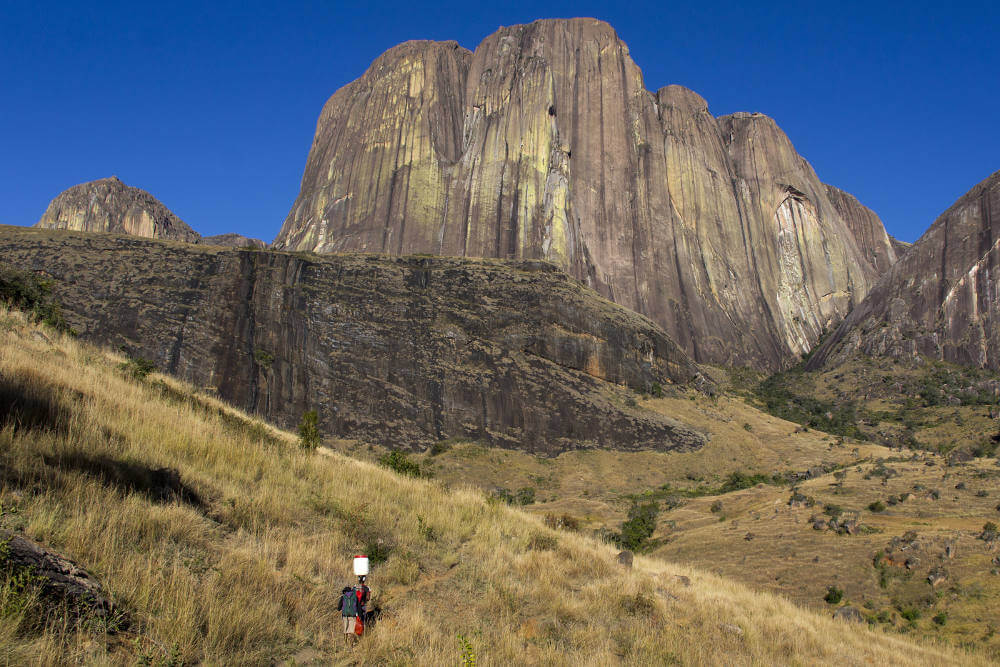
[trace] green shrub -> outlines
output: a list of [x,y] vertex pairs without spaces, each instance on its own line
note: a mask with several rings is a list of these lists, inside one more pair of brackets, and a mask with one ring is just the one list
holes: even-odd
[[514,492],[504,487],[498,487],[493,491],[492,496],[497,499],[509,505],[528,505],[535,502],[535,490],[531,487],[523,487]]
[[829,604],[834,605],[838,604],[843,598],[843,590],[834,585],[827,588],[827,592],[823,599]]
[[274,360],[274,356],[265,350],[259,348],[254,351],[254,358],[259,366],[265,369],[270,369]]
[[75,335],[76,332],[71,329],[63,318],[58,301],[52,296],[51,283],[47,280],[29,272],[22,271],[0,263],[0,302],[11,308],[23,311],[36,320],[59,331]]
[[935,624],[939,626],[943,626],[947,621],[947,613],[942,611],[935,615],[932,619]]
[[312,450],[316,449],[320,443],[320,436],[318,426],[318,412],[315,410],[309,410],[304,413],[298,427],[299,441],[301,448]]
[[521,487],[516,493],[514,498],[517,504],[522,505],[527,505],[535,503],[535,489],[531,487]]
[[405,452],[397,451],[391,451],[382,456],[378,460],[379,464],[396,472],[403,475],[415,477],[428,476],[420,468],[419,464],[410,460],[408,456]]
[[838,505],[832,504],[826,504],[824,507],[824,514],[825,514],[833,518],[839,517],[844,511],[842,507]]
[[149,374],[157,370],[153,362],[141,357],[131,358],[126,361],[119,364],[118,367],[125,375],[137,381],[141,381],[147,378]]
[[991,521],[984,524],[979,539],[990,541],[997,539],[998,535],[998,528],[997,524]]
[[763,474],[759,474],[747,475],[740,471],[734,471],[728,476],[719,489],[719,493],[728,493],[734,491],[751,488],[759,484],[770,484],[775,483],[775,478],[769,475]]
[[645,547],[655,531],[657,519],[659,512],[659,506],[657,502],[639,503],[633,502],[626,521],[622,523],[620,532],[613,536],[613,541],[622,548],[634,551],[640,551]]
[[714,513],[718,513],[722,511],[723,505],[721,501],[717,500],[710,506],[710,511]]
[[756,398],[762,402],[766,411],[774,416],[833,434],[867,440],[867,435],[858,428],[863,416],[859,412],[855,401],[827,401],[818,399],[808,395],[799,386],[805,374],[798,368],[773,375],[757,385],[755,392]]
[[868,509],[873,512],[884,512],[886,509],[886,505],[881,501],[875,501],[868,505]]

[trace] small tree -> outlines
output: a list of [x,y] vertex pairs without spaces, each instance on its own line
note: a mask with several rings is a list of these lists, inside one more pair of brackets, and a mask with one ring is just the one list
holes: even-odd
[[318,426],[318,412],[315,410],[308,410],[303,415],[298,428],[300,446],[306,449],[313,450],[317,448],[320,442],[320,436]]

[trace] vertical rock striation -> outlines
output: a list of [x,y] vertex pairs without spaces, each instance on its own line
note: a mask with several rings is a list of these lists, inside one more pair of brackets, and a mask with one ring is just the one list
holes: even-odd
[[996,172],[971,190],[940,216],[928,230],[880,280],[863,302],[852,312],[810,360],[810,369],[843,362],[859,351],[869,355],[908,358],[921,355],[936,359],[1000,370],[1000,188],[1000,172]]
[[825,185],[827,194],[831,202],[852,233],[862,253],[879,275],[884,274],[904,252],[900,252],[901,243],[888,235],[882,222],[875,212],[862,204],[852,195],[833,186]]
[[62,229],[78,231],[123,233],[151,238],[161,238],[197,243],[200,237],[197,233],[149,193],[138,188],[128,186],[113,176],[68,188],[52,201],[35,227],[50,229]]
[[823,330],[839,321],[867,291],[876,274],[816,175],[773,121],[757,113],[714,118],[699,95],[675,85],[650,93],[626,46],[608,24],[592,19],[570,19],[501,28],[470,53],[453,42],[407,42],[379,57],[363,76],[335,93],[322,110],[298,197],[273,245],[278,248],[323,252],[352,251],[546,259],[619,304],[651,317],[699,361],[778,369],[812,348]]

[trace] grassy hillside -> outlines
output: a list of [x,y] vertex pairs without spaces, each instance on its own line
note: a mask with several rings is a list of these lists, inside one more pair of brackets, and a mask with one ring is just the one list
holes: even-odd
[[[7,663],[189,663],[262,664],[285,661],[345,664],[460,663],[474,651],[478,664],[758,664],[762,663],[937,664],[977,662],[974,656],[833,620],[728,580],[652,558],[639,558],[631,571],[616,564],[612,547],[575,533],[546,528],[540,519],[487,498],[472,488],[408,477],[326,450],[302,451],[293,436],[273,430],[179,384],[126,361],[27,322],[22,315],[0,310],[0,471],[0,527],[24,535],[78,562],[97,576],[124,615],[107,623],[68,622],[68,617],[36,603],[7,567],[0,592],[0,661]],[[384,618],[354,650],[342,648],[336,602],[340,588],[350,581],[350,556],[360,550],[378,558],[371,580]],[[177,471],[181,490],[167,495],[154,485],[163,467]]]
[[[975,648],[994,658],[1000,657],[1000,542],[980,539],[986,523],[1000,523],[1000,468],[994,458],[956,459],[952,448],[914,450],[883,435],[894,447],[826,432],[780,419],[757,408],[739,394],[740,382],[715,399],[691,392],[637,399],[640,407],[673,416],[711,435],[707,446],[684,453],[575,451],[551,459],[489,448],[472,443],[444,443],[412,460],[439,480],[476,483],[486,492],[505,496],[555,523],[576,524],[583,533],[614,533],[643,507],[652,507],[652,532],[644,546],[657,556],[733,578],[758,590],[776,593],[825,614],[846,603],[858,608],[869,621],[887,629]],[[930,384],[916,372],[958,373],[950,384],[971,397],[970,371],[931,365],[923,369],[881,368],[876,383],[862,362],[870,400],[898,401],[898,408],[942,417],[925,419],[934,428],[917,432],[921,439],[938,432],[951,443],[983,442],[996,430],[985,405],[924,405],[916,387]],[[917,538],[899,551],[918,560],[908,569],[874,563],[877,555],[912,531]],[[829,522],[837,512],[859,522],[856,534],[814,528],[815,518]],[[343,442],[344,451],[376,461],[381,452]],[[893,372],[915,389],[894,395],[894,384],[880,379]],[[931,570],[945,569],[949,578],[935,587],[926,582]],[[834,606],[824,600],[831,586],[843,591],[843,598]],[[815,401],[838,404],[841,394],[828,392]],[[821,378],[795,375],[794,382],[820,382]],[[829,375],[835,382],[850,377],[842,372]],[[789,505],[796,493],[803,500]],[[857,421],[863,431],[873,427]],[[814,394],[794,394],[810,400]]]

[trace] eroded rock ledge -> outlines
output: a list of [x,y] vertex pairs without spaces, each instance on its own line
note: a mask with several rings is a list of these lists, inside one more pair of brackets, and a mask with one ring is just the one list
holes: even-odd
[[591,446],[632,450],[694,448],[704,444],[705,436],[674,420],[635,407],[627,387],[649,391],[654,385],[687,384],[699,378],[697,367],[654,322],[603,299],[547,262],[360,255],[320,256],[271,251],[233,250],[128,237],[0,227],[0,255],[17,266],[50,275],[68,321],[82,336],[151,359],[161,369],[202,386],[213,388],[225,399],[286,426],[294,426],[306,409],[318,409],[324,434],[361,439],[398,448],[420,448],[440,439],[463,437],[544,454]]

